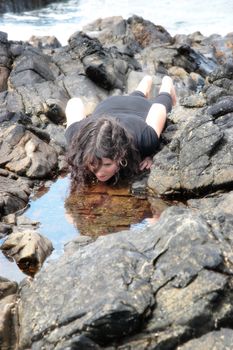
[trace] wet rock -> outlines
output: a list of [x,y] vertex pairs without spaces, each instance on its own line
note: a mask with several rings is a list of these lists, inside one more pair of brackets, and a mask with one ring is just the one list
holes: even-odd
[[[223,242],[217,239],[207,221],[200,213],[184,208],[171,207],[163,212],[157,224],[143,230],[127,231],[101,237],[94,241],[76,246],[76,249],[68,250],[58,261],[52,262],[38,273],[33,282],[22,287],[19,312],[20,318],[20,349],[35,348],[54,349],[71,348],[76,343],[81,347],[86,342],[98,349],[113,345],[118,349],[135,349],[134,344],[140,344],[139,349],[173,349],[185,339],[197,337],[214,329],[216,322],[220,326],[231,322],[232,305],[231,301],[232,293],[229,287],[231,276],[223,273],[226,262],[224,258],[225,249]],[[57,295],[56,300],[51,300],[51,293]],[[117,345],[120,340],[121,345]]]
[[17,338],[17,325],[16,304],[18,287],[17,283],[8,280],[0,276],[0,347],[2,350],[6,349],[9,350],[13,350],[16,348]]
[[10,259],[15,261],[21,270],[26,274],[33,276],[41,267],[46,258],[50,255],[53,249],[52,244],[49,239],[34,231],[27,230],[23,232],[15,232],[5,239],[4,243],[0,247],[5,256]]
[[0,217],[13,213],[26,208],[27,205],[29,200],[29,196],[31,192],[30,188],[29,187],[26,182],[25,182],[20,179],[13,179],[8,177],[0,176]]

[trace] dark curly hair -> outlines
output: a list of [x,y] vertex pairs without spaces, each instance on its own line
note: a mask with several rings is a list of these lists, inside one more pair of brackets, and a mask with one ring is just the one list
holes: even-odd
[[[104,116],[99,118],[92,118],[73,136],[67,152],[67,159],[71,169],[71,178],[76,185],[81,186],[81,185],[94,183],[96,179],[95,175],[88,169],[90,165],[95,168],[98,168],[101,164],[102,158],[108,158],[115,161],[122,161],[123,164],[128,166],[121,166],[117,177],[124,178],[131,178],[139,172],[139,166],[141,159],[139,151],[136,149],[133,138],[124,127],[119,124],[115,119],[107,116]],[[109,182],[112,183],[117,182],[118,179],[110,179]]]

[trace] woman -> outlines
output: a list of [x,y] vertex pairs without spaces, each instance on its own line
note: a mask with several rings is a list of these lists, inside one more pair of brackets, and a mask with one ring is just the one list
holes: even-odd
[[68,162],[71,167],[71,177],[77,185],[87,184],[96,181],[112,183],[116,183],[119,178],[129,178],[145,169],[150,169],[152,162],[152,158],[159,146],[159,138],[164,128],[168,114],[176,102],[176,96],[172,79],[168,76],[163,77],[161,86],[157,97],[153,99],[149,99],[152,86],[152,76],[145,76],[132,94],[125,96],[115,96],[109,97],[98,105],[90,117],[86,118],[84,106],[80,98],[73,98],[69,100],[66,109],[67,124],[66,137],[68,145]]

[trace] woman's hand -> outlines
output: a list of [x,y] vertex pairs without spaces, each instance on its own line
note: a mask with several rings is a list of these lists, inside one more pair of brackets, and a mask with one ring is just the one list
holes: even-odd
[[153,161],[151,157],[147,157],[140,163],[139,168],[140,170],[149,169],[151,168]]

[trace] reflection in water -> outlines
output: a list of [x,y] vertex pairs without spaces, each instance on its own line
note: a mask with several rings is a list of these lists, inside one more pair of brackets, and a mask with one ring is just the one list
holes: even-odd
[[[149,224],[156,221],[161,213],[167,205],[163,201],[161,206],[160,200],[155,206],[155,200],[150,201],[144,198],[138,198],[130,194],[129,186],[121,187],[110,187],[104,184],[99,184],[89,188],[87,188],[81,191],[76,190],[72,190],[65,202],[66,214],[68,218],[78,230],[80,234],[94,237],[127,229],[136,225]],[[153,209],[151,205],[153,201]]]
[[[46,261],[59,257],[63,252],[63,248],[65,243],[73,239],[78,234],[96,237],[102,235],[126,229],[143,227],[156,221],[161,213],[168,205],[159,199],[155,198],[141,199],[131,195],[128,187],[116,187],[112,188],[103,184],[100,184],[81,192],[70,190],[70,181],[69,177],[59,179],[48,187],[44,187],[39,191],[37,196],[30,201],[30,207],[24,214],[27,218],[40,223],[39,232],[52,241],[54,249],[53,253]],[[10,279],[18,281],[22,280],[25,276],[18,268],[16,264],[8,261],[0,251],[0,275]]]

